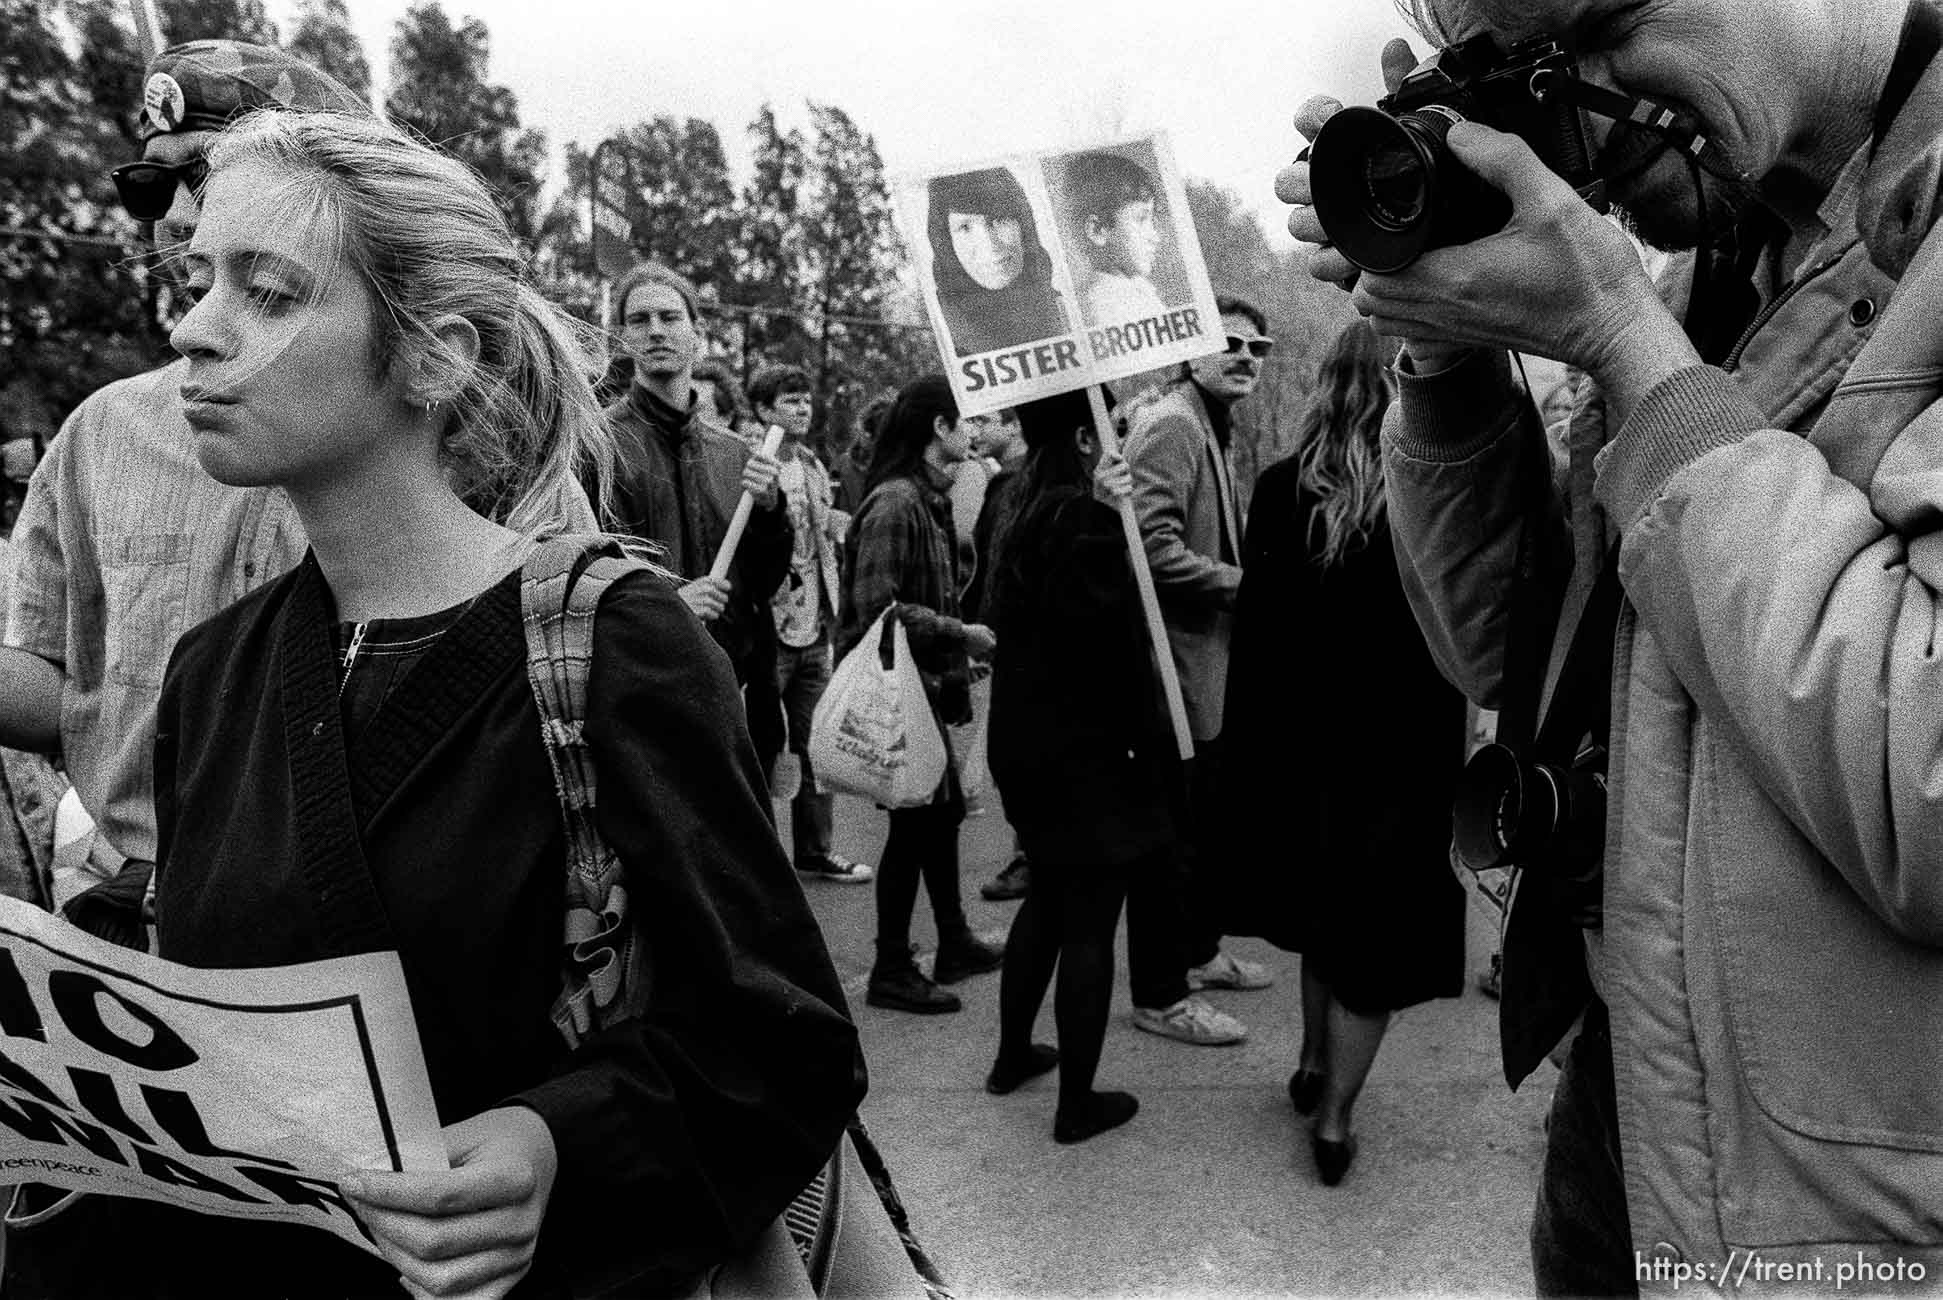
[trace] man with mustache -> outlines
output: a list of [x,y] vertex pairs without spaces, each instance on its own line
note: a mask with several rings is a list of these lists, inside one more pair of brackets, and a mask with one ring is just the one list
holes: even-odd
[[1129,417],[1125,453],[1134,476],[1136,509],[1196,748],[1185,828],[1187,860],[1181,864],[1180,897],[1164,904],[1135,895],[1129,898],[1129,926],[1167,933],[1177,940],[1179,961],[1162,970],[1136,962],[1131,969],[1134,1024],[1139,1028],[1180,1041],[1208,1045],[1241,1042],[1248,1034],[1241,1022],[1189,993],[1200,988],[1259,989],[1273,982],[1267,968],[1221,951],[1218,929],[1199,883],[1225,849],[1220,832],[1220,737],[1233,609],[1239,582],[1240,525],[1229,460],[1231,409],[1255,390],[1271,341],[1266,335],[1266,317],[1255,304],[1224,294],[1216,302],[1227,338],[1227,350],[1188,362],[1182,375],[1136,406]]
[[[1502,1041],[1514,1087],[1550,1049],[1562,1059],[1531,1236],[1540,1294],[1617,1294],[1746,1280],[1789,1277],[1816,1290],[1902,1285],[1943,1268],[1943,1089],[1943,743],[1943,660],[1936,653],[1943,460],[1943,241],[1935,231],[1943,153],[1943,20],[1931,4],[1780,0],[1755,10],[1726,0],[1421,0],[1418,25],[1442,45],[1488,31],[1501,45],[1549,34],[1576,58],[1584,116],[1612,197],[1648,243],[1694,252],[1656,291],[1627,241],[1515,137],[1466,121],[1448,132],[1453,157],[1509,197],[1508,225],[1389,274],[1355,274],[1318,219],[1306,163],[1277,178],[1316,277],[1343,285],[1380,332],[1404,340],[1384,453],[1392,527],[1419,623],[1446,673],[1477,703],[1538,717],[1547,762],[1608,750],[1603,801],[1581,852],[1527,862],[1505,936]],[[1571,425],[1569,468],[1555,481],[1539,426],[1513,385],[1507,349],[1564,360],[1589,376]],[[1337,105],[1311,100],[1296,123],[1311,138]],[[1415,60],[1399,41],[1383,57],[1393,87]]]
[[[158,692],[174,643],[183,631],[293,566],[307,545],[300,526],[280,491],[222,487],[197,464],[178,396],[188,362],[178,361],[96,391],[73,412],[35,470],[13,536],[17,556],[0,665],[0,744],[62,754],[77,799],[96,827],[56,856],[53,902],[74,920],[100,933],[140,943],[140,908],[155,850],[151,760]],[[256,108],[318,109],[368,114],[368,106],[335,80],[281,51],[232,41],[201,40],[163,50],[147,66],[138,122],[142,158],[111,173],[125,206],[161,251],[185,245],[199,221],[203,153],[226,122]]]

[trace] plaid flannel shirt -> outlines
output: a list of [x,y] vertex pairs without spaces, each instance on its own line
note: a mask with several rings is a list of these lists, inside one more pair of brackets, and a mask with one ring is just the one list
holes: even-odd
[[959,563],[949,500],[941,491],[914,478],[896,478],[879,485],[865,499],[847,537],[844,570],[848,575],[837,651],[839,658],[853,649],[887,605],[898,602],[914,658],[921,671],[934,707],[947,722],[955,721],[968,701],[969,665],[964,624],[959,617]]

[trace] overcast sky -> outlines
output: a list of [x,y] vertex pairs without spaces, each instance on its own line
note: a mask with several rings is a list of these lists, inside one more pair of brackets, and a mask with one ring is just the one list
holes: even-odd
[[[443,0],[455,23],[468,13],[485,21],[492,37],[491,78],[516,92],[525,124],[545,128],[556,157],[568,140],[590,147],[618,127],[661,113],[707,118],[720,128],[734,165],[747,158],[741,131],[766,99],[788,124],[806,125],[805,99],[837,104],[874,135],[891,174],[932,170],[1018,148],[1063,147],[1160,128],[1168,132],[1185,173],[1232,187],[1286,245],[1272,175],[1300,147],[1290,116],[1306,94],[1324,90],[1350,102],[1370,102],[1378,91],[1377,56],[1386,39],[1408,33],[1390,0],[994,0],[968,5],[881,0]],[[391,34],[410,0],[347,0],[376,76],[383,82]],[[295,0],[271,0],[270,11],[288,29]]]

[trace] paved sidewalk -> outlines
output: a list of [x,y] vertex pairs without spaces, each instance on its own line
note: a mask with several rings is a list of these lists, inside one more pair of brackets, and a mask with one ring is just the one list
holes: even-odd
[[[1250,1042],[1225,1048],[1188,1047],[1133,1030],[1128,1020],[1123,968],[1099,1082],[1137,1095],[1142,1111],[1124,1128],[1069,1148],[1052,1142],[1053,1077],[998,1099],[981,1087],[997,1041],[997,974],[954,985],[967,1004],[960,1015],[917,1017],[865,1007],[862,996],[875,920],[872,887],[813,882],[807,886],[858,1016],[873,1080],[863,1115],[886,1157],[923,1241],[960,1297],[1175,1295],[1530,1295],[1526,1234],[1553,1074],[1548,1066],[1515,1097],[1504,1086],[1496,1058],[1496,1004],[1476,993],[1414,1008],[1397,1016],[1357,1111],[1360,1156],[1341,1187],[1323,1188],[1284,1089],[1299,1046],[1299,959],[1255,941],[1230,941],[1234,952],[1271,962],[1279,982],[1269,991],[1207,995],[1252,1027]],[[976,889],[1009,858],[1011,838],[996,807],[963,828],[964,890],[975,928],[1001,935],[1017,905],[984,903]],[[855,800],[838,800],[838,850],[874,863],[884,833],[884,814]],[[1489,928],[1473,917],[1473,966],[1488,952]],[[931,942],[929,906],[920,896],[914,935]],[[1053,1039],[1049,1005],[1039,1037]]]

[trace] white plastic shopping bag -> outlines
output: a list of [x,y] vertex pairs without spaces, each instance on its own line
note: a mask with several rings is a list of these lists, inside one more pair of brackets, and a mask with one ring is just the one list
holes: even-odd
[[958,763],[960,788],[969,800],[983,793],[989,782],[986,738],[989,720],[991,693],[991,675],[975,666],[970,687],[971,721],[951,727],[952,749]]
[[812,765],[821,786],[862,796],[888,808],[921,806],[930,800],[945,775],[950,757],[929,705],[918,668],[912,658],[904,627],[892,604],[836,668],[813,715],[809,748]]

